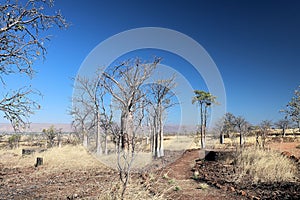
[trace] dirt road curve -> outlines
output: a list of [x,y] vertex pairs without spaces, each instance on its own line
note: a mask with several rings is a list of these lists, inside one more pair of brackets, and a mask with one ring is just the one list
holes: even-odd
[[[192,179],[193,175],[192,169],[195,164],[195,160],[200,158],[204,158],[204,151],[198,150],[187,150],[179,159],[174,162],[170,164],[163,170],[167,173],[170,179],[175,179],[181,190],[174,192],[170,193],[168,196],[169,199],[192,200],[214,200],[235,199],[238,197],[215,188],[208,186],[208,188],[201,188],[199,183]],[[241,197],[238,198],[241,199]]]

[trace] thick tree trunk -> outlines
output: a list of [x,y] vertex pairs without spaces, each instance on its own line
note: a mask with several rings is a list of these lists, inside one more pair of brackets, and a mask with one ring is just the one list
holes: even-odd
[[106,132],[105,137],[105,151],[104,149],[105,155],[108,155],[108,136]]
[[164,156],[164,147],[163,143],[164,137],[163,128],[161,128],[160,137],[160,142],[159,153],[160,151],[159,156],[162,157]]
[[163,131],[163,127],[162,106],[163,105],[159,104],[158,109],[158,116],[159,120],[158,121],[158,126],[159,134],[158,132],[159,138],[159,142],[158,157],[162,157],[164,156],[164,152],[163,139],[164,138]]
[[125,149],[126,137],[125,139],[126,129],[126,116],[124,112],[122,112],[121,119],[121,131],[120,135],[121,139],[121,149],[123,150]]
[[101,112],[97,111],[97,126],[96,141],[96,154],[98,155],[102,155],[102,148],[101,144],[102,146],[101,142],[102,144],[101,138],[101,134],[100,119],[100,113]]
[[83,135],[83,145],[86,149],[88,146],[88,136],[86,132],[84,132]]

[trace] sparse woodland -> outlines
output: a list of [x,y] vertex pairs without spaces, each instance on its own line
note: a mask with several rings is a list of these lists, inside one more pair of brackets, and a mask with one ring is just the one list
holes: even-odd
[[14,129],[14,133],[0,133],[0,199],[194,199],[300,199],[300,161],[300,85],[295,91],[289,102],[279,111],[283,118],[275,122],[266,119],[257,124],[250,124],[245,117],[228,112],[212,127],[208,126],[212,106],[218,106],[218,97],[206,91],[195,90],[191,103],[195,104],[200,120],[193,130],[186,130],[182,133],[166,132],[165,126],[172,107],[180,106],[173,91],[176,86],[176,75],[171,75],[167,78],[153,80],[153,74],[158,68],[163,59],[155,56],[152,61],[138,58],[121,61],[117,65],[101,67],[90,77],[78,76],[74,78],[74,95],[68,112],[72,117],[73,132],[66,133],[54,126],[46,127],[38,133],[21,133],[30,123],[29,117],[40,107],[38,99],[42,94],[28,85],[13,91],[6,88],[5,77],[18,74],[30,79],[36,74],[33,65],[34,61],[45,58],[47,50],[44,43],[49,40],[48,33],[53,29],[66,29],[69,25],[60,12],[45,15],[45,9],[52,11],[53,1],[28,0],[24,2],[10,1],[0,5],[0,83],[3,92],[0,101],[0,110],[10,122]]

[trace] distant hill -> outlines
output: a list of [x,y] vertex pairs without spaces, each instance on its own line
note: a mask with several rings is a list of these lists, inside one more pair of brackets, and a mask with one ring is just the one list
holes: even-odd
[[[54,123],[56,124],[48,123],[32,123],[31,122],[30,127],[23,131],[28,133],[31,132],[42,132],[43,129],[47,129],[53,125],[56,129],[62,129],[62,132],[72,132],[73,130],[71,126],[71,124],[63,123]],[[177,125],[166,125],[165,124],[164,131],[167,135],[168,133],[170,134],[179,132],[187,134],[195,131],[195,127],[193,126],[184,126],[180,127]],[[0,133],[10,133],[14,132],[13,127],[8,123],[0,123]]]
[[[48,123],[31,123],[29,128],[23,131],[26,132],[42,132],[43,129],[47,129],[53,125],[56,129],[62,129],[62,132],[71,132],[72,130],[71,124],[58,123],[54,124]],[[3,132],[9,133],[14,132],[13,127],[8,123],[0,123],[0,133]]]

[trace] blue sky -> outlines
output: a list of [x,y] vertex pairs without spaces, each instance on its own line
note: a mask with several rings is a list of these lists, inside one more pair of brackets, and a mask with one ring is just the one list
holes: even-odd
[[[72,85],[71,77],[76,76],[81,64],[85,58],[100,42],[120,32],[139,27],[160,27],[172,29],[187,35],[195,40],[204,47],[216,64],[222,76],[226,91],[227,101],[226,110],[236,115],[241,115],[254,124],[266,119],[275,121],[282,116],[277,112],[290,100],[294,90],[300,83],[299,79],[300,69],[300,2],[295,0],[283,1],[199,1],[128,1],[56,0],[54,9],[60,9],[68,21],[72,24],[67,31],[51,31],[52,38],[51,42],[46,44],[48,48],[48,53],[44,62],[35,63],[35,68],[38,72],[32,80],[24,78],[20,79],[20,83],[29,83],[44,94],[40,101],[42,109],[31,117],[31,122],[70,123],[71,119],[66,110],[71,107]],[[152,50],[148,55],[142,50],[140,55],[147,59],[157,53],[164,58],[162,63],[171,66],[184,73],[186,77],[196,89],[207,89],[201,77],[194,77],[188,62],[165,52]],[[13,82],[13,78],[5,77],[9,81]]]

